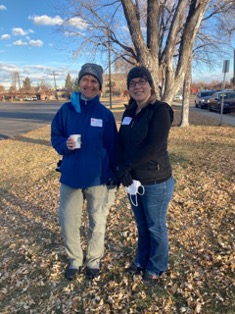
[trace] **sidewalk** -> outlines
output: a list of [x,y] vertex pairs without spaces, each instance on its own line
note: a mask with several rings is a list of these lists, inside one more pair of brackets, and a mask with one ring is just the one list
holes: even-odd
[[[209,112],[209,111],[205,109],[201,109],[193,107],[190,107],[190,111],[193,111],[203,115],[214,119],[218,121],[218,125],[220,121],[220,114],[212,112]],[[222,119],[222,125],[225,124],[232,125],[230,126],[235,126],[235,115],[234,113],[232,114],[223,114]]]
[[[211,112],[206,109],[202,109],[194,107],[194,105],[190,105],[189,110],[197,113],[208,117],[218,121],[218,125],[220,121],[220,114],[213,112]],[[235,113],[231,113],[233,114],[223,114],[222,119],[222,125],[225,124],[233,126],[235,126]],[[173,102],[172,105],[180,107],[183,105],[181,103]]]

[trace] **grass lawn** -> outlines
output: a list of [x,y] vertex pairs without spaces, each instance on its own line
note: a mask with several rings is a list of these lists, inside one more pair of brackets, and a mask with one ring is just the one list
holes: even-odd
[[[73,282],[69,282],[64,279],[64,271],[67,264],[67,258],[65,254],[57,215],[59,203],[59,174],[54,170],[59,157],[49,144],[50,125],[14,138],[0,141],[0,211],[1,215],[0,230],[0,314],[24,313],[92,313],[117,314],[121,313],[168,314],[180,313],[223,314],[235,314],[235,222],[235,128],[228,126],[218,126],[218,122],[195,113],[190,113],[190,126],[186,128],[177,127],[181,110],[175,107],[175,121],[170,133],[169,148],[176,184],[174,196],[169,208],[168,219],[170,250],[169,267],[158,286],[147,288],[142,285],[139,277],[129,278],[124,271],[135,255],[137,237],[136,228],[130,206],[123,188],[119,188],[115,203],[111,209],[108,221],[106,239],[106,249],[102,264],[102,273],[98,279],[92,282],[87,281],[83,273]],[[84,251],[86,248],[87,218],[85,211],[81,230]],[[118,123],[121,115],[120,108],[113,110]]]

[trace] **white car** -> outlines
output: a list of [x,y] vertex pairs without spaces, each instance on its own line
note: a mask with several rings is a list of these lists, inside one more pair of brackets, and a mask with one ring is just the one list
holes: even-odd
[[183,98],[182,93],[177,93],[174,98],[174,100],[178,100],[182,101]]

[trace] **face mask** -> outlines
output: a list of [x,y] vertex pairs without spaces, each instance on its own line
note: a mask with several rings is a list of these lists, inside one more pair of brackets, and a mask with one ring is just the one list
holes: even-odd
[[[137,194],[142,195],[145,193],[143,185],[141,185],[140,181],[136,180],[133,180],[131,185],[127,187],[125,187],[125,190],[129,195],[131,203],[135,206],[138,206],[137,198]],[[133,195],[135,198],[135,203],[133,200]]]

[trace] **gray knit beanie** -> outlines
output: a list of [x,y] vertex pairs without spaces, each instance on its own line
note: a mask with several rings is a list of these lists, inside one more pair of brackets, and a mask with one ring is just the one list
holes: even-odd
[[129,71],[129,72],[127,76],[127,87],[129,88],[130,81],[135,78],[145,78],[149,83],[152,88],[153,86],[153,80],[151,74],[147,68],[143,66],[137,66],[133,68]]
[[87,63],[83,65],[79,73],[78,78],[78,83],[81,80],[82,76],[87,75],[91,75],[95,77],[99,82],[100,86],[100,90],[102,89],[103,77],[102,79],[103,70],[102,66],[95,64],[91,63]]

